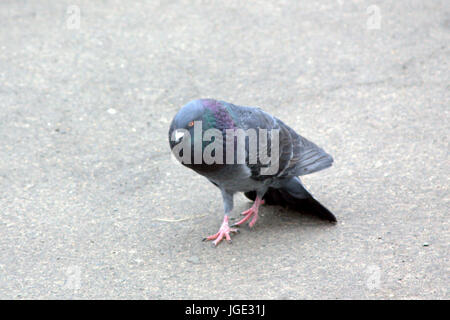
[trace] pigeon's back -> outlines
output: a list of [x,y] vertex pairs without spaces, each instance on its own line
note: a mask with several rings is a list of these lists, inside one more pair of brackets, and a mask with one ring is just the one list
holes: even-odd
[[[278,171],[268,176],[264,177],[260,172],[262,165],[258,163],[254,165],[248,165],[252,170],[253,178],[260,179],[271,177],[287,177],[300,176],[316,172],[332,166],[333,158],[322,149],[312,142],[297,133],[282,121],[259,108],[238,106],[226,103],[229,110],[237,127],[245,130],[252,129],[259,130],[257,129],[278,130],[279,156]],[[272,144],[271,135],[268,135],[268,149]],[[262,148],[258,148],[259,153]]]

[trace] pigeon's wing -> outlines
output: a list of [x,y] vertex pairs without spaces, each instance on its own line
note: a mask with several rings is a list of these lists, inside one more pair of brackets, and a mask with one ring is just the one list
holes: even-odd
[[[271,178],[278,177],[280,178],[305,175],[330,167],[333,161],[332,157],[312,142],[301,136],[288,126],[278,119],[258,108],[244,107],[238,107],[233,110],[235,116],[234,119],[240,119],[236,123],[238,127],[245,130],[252,129],[267,129],[268,134],[267,143],[258,138],[258,159],[257,163],[246,162],[252,173],[252,178],[258,180],[265,180]],[[263,164],[260,160],[263,150],[265,155],[271,154],[275,141],[271,134],[271,130],[277,130],[279,146],[278,151],[279,156],[275,158],[276,163]],[[276,171],[266,170],[271,166],[278,169]],[[247,161],[250,156],[247,155]]]
[[[237,127],[244,130],[255,129],[257,135],[256,144],[257,162],[251,160],[255,148],[250,148],[250,143],[247,137],[246,152],[246,164],[251,171],[251,177],[256,180],[265,180],[277,176],[287,168],[293,155],[293,147],[291,135],[287,127],[269,114],[258,108],[250,107],[242,107],[232,106],[233,118]],[[277,152],[274,149],[275,140],[272,139],[272,133],[274,130],[278,132],[278,156],[271,157],[272,151]],[[265,139],[260,137],[261,131],[258,129],[267,129]],[[276,170],[267,170],[273,168]]]
[[331,166],[333,162],[333,158],[321,148],[312,142],[301,136],[292,129],[286,126],[290,132],[293,143],[293,155],[284,173],[288,176],[300,176],[316,172],[322,170]]

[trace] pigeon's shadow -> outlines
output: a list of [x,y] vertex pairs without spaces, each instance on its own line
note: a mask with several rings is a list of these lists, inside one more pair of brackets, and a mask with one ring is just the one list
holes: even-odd
[[[309,212],[298,212],[288,207],[284,207],[279,205],[262,205],[259,212],[260,216],[259,220],[253,229],[263,230],[267,228],[273,231],[274,229],[299,228],[316,228],[333,227],[337,225],[337,222],[332,222],[320,218]],[[250,201],[250,206],[246,205],[239,206],[238,213],[247,210],[251,205]],[[242,216],[238,215],[231,218],[232,223],[239,221]]]

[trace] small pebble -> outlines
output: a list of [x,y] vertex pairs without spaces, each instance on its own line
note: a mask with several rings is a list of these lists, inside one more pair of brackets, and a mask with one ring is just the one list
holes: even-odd
[[117,113],[117,112],[114,108],[110,108],[106,111],[110,114],[113,115]]

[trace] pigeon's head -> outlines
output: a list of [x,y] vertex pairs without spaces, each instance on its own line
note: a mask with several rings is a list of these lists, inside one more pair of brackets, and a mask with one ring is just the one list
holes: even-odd
[[[230,112],[230,105],[225,102],[211,99],[198,99],[190,102],[181,108],[172,121],[169,131],[169,142],[171,150],[177,159],[183,164],[189,167],[195,166],[197,170],[211,170],[224,163],[224,160],[217,161],[215,147],[224,143],[223,137],[227,129],[234,128],[234,121]],[[205,156],[206,149],[208,151]],[[225,157],[225,153],[221,154]]]
[[197,121],[202,121],[205,109],[204,105],[202,100],[194,100],[183,106],[175,116],[170,126],[169,133],[169,139],[171,150],[174,145],[179,143],[185,136],[188,131],[191,137],[195,136],[194,135],[194,126]]

